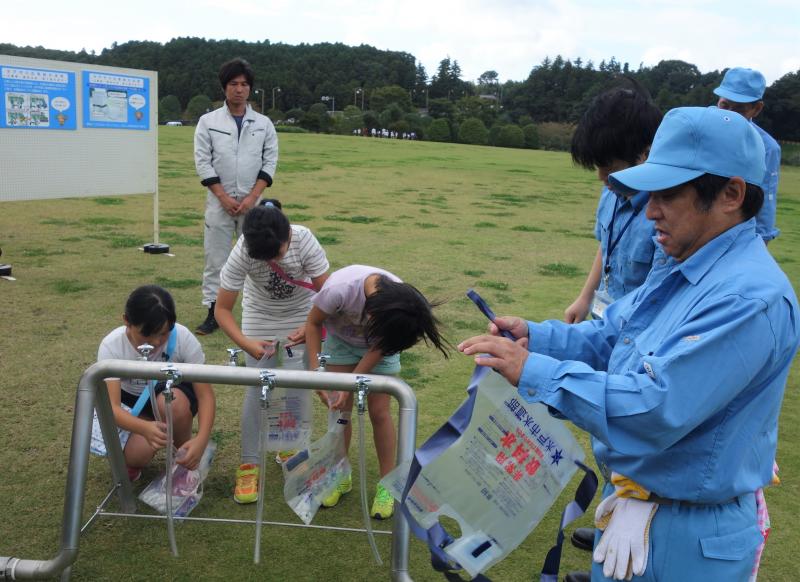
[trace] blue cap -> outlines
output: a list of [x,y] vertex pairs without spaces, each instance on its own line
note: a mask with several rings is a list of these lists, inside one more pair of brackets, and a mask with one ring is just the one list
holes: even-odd
[[731,101],[739,103],[751,103],[762,99],[766,86],[766,81],[763,75],[759,72],[753,69],[737,67],[729,69],[726,73],[720,86],[712,91],[717,95]]
[[652,191],[668,189],[685,183],[707,173],[729,178],[736,176],[751,184],[761,185],[765,171],[765,150],[763,141],[750,122],[739,114],[713,107],[688,107],[672,109],[664,117],[655,135],[651,150],[645,163],[611,174],[608,179],[618,191]]

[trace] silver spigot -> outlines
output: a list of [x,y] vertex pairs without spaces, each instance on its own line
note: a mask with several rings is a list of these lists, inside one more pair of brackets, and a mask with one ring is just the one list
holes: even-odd
[[261,406],[263,410],[269,407],[269,398],[271,393],[275,386],[275,381],[276,375],[272,372],[268,370],[261,370],[259,374],[262,387],[261,392]]
[[161,371],[167,375],[167,379],[163,393],[164,395],[165,401],[170,402],[174,399],[172,388],[174,384],[180,382],[182,375],[180,371],[171,364],[168,364],[160,369]]
[[327,362],[331,355],[323,353],[317,354],[318,366],[318,371],[322,371],[322,372],[326,371]]
[[136,348],[140,355],[140,359],[144,361],[148,361],[150,355],[156,347],[146,343],[141,345]]
[[356,398],[357,410],[359,414],[363,414],[366,410],[367,396],[371,379],[364,376],[357,376],[357,393]]
[[237,367],[239,363],[238,358],[238,354],[244,350],[237,348],[227,348],[226,350],[228,353],[229,358],[228,365],[230,366]]

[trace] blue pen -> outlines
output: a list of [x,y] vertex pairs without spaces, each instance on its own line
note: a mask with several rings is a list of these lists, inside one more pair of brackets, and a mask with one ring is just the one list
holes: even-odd
[[[483,298],[473,289],[469,289],[466,294],[475,304],[478,308],[491,322],[495,323],[496,316]],[[499,330],[502,336],[514,341],[516,340],[512,333],[506,330]]]

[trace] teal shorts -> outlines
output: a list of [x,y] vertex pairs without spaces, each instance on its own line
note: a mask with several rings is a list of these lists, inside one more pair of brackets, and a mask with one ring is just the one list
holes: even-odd
[[[327,363],[333,365],[356,365],[370,349],[368,348],[354,346],[337,337],[329,332],[325,341],[324,350],[329,356]],[[384,356],[369,373],[387,375],[396,375],[401,371],[400,358],[400,353]]]

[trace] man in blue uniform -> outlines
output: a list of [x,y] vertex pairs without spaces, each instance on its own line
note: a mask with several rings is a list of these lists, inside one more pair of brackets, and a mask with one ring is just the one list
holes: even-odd
[[756,233],[755,215],[761,207],[764,166],[763,142],[747,120],[735,113],[713,107],[674,109],[663,118],[646,163],[611,175],[614,188],[651,191],[646,213],[654,221],[658,246],[653,268],[642,286],[609,306],[603,319],[572,325],[557,321],[530,322],[514,317],[498,318],[497,325],[519,338],[515,343],[494,333],[465,340],[458,349],[504,375],[527,401],[544,403],[594,436],[594,453],[607,480],[613,473],[639,484],[640,500],[606,483],[604,498],[607,540],[598,537],[606,567],[593,565],[592,581],[631,576],[636,580],[748,580],[762,536],[756,522],[754,491],[770,483],[777,440],[777,423],[786,379],[800,340],[800,312],[793,288]]
[[776,215],[777,195],[781,157],[781,148],[775,139],[752,121],[762,111],[764,104],[763,97],[766,86],[766,80],[760,72],[747,68],[732,68],[727,71],[720,86],[715,89],[714,93],[719,96],[718,108],[735,111],[751,121],[753,126],[762,138],[765,149],[766,172],[761,185],[764,195],[764,203],[756,218],[758,232],[767,244],[781,232],[775,227]]

